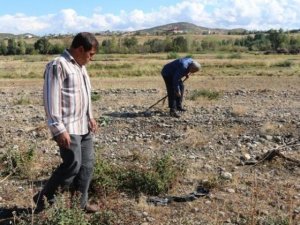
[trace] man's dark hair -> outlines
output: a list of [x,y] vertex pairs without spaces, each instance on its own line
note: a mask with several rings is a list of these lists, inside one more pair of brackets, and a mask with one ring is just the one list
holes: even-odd
[[97,51],[98,49],[99,44],[96,38],[92,33],[86,32],[80,32],[82,33],[78,33],[74,38],[71,45],[71,48],[77,48],[81,46],[83,46],[84,50],[87,51],[91,50],[94,47]]

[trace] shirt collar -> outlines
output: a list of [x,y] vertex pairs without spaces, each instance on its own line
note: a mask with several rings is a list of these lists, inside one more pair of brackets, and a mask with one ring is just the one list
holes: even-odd
[[68,49],[67,50],[66,48],[62,54],[63,57],[66,58],[66,59],[74,64],[78,64],[74,58],[70,53]]

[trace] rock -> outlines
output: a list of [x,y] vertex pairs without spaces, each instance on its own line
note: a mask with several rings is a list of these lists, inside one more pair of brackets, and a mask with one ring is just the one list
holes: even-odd
[[225,171],[221,172],[220,177],[227,180],[232,180],[232,176],[233,177],[231,173],[227,172],[223,172]]

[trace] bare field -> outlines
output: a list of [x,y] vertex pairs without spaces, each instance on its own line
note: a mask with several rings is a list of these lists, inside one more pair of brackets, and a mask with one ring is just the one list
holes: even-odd
[[[161,55],[128,57],[124,59],[116,55],[104,62],[100,59],[92,64],[117,65],[136,62],[137,70],[154,72],[152,76],[122,76],[122,68],[111,67],[112,73],[120,73],[120,77],[99,76],[100,72],[109,74],[110,68],[91,68],[93,92],[99,97],[93,101],[95,115],[101,127],[94,139],[98,158],[116,165],[126,164],[147,170],[150,160],[169,154],[176,164],[184,164],[185,170],[174,182],[167,193],[155,197],[163,198],[167,196],[186,196],[200,186],[207,188],[209,193],[194,199],[187,198],[181,202],[173,202],[163,205],[155,205],[149,202],[149,194],[141,193],[134,197],[125,192],[117,191],[103,195],[96,189],[91,189],[91,198],[101,206],[103,212],[110,212],[114,219],[110,224],[207,224],[270,225],[281,224],[298,225],[300,220],[300,169],[300,93],[299,56],[285,56],[269,58],[265,56],[250,56],[240,59],[219,58],[215,55],[196,55],[203,67],[202,71],[186,81],[186,92],[184,104],[188,110],[179,119],[169,118],[167,104],[160,103],[150,110],[150,114],[144,114],[148,107],[166,95],[165,88],[158,68],[168,61]],[[8,218],[4,212],[33,207],[32,197],[59,162],[56,145],[50,138],[45,122],[42,100],[42,78],[38,77],[27,79],[14,76],[0,81],[1,108],[0,125],[0,170],[0,224],[22,224],[26,219],[19,215]],[[210,100],[205,94],[191,98],[199,90],[205,90],[209,93],[218,93],[218,97]],[[43,219],[43,215],[33,215],[27,224],[34,224]],[[273,66],[292,58],[293,65],[285,67]],[[4,73],[5,63],[0,63],[0,74]],[[148,64],[158,65],[152,71]],[[23,68],[28,68],[27,64],[23,62]],[[27,153],[18,155],[18,151]],[[273,157],[269,153],[276,153]],[[42,71],[42,66],[37,68]]]

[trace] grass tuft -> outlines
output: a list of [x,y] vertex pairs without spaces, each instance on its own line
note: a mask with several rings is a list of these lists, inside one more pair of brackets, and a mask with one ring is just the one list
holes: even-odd
[[215,100],[219,98],[220,96],[219,92],[208,90],[202,89],[204,90],[195,90],[191,91],[191,92],[188,97],[188,99],[194,101],[198,99],[199,97],[203,97],[208,99],[211,100]]

